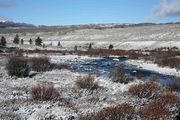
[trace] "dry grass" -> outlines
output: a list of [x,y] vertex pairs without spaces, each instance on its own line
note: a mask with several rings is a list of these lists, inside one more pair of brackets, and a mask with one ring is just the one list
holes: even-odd
[[178,104],[179,104],[180,100],[180,98],[176,95],[169,91],[164,92],[162,95],[161,95],[156,98],[157,101],[161,102],[161,104],[166,105],[170,105],[175,104],[173,105]]
[[123,119],[127,120],[126,119],[128,120],[133,119],[134,109],[131,105],[124,103],[123,104],[113,107],[109,107],[102,110],[94,114],[88,115],[80,118],[80,120],[125,120]]
[[51,63],[50,68],[51,69],[69,69],[69,68],[68,64],[57,64]]
[[49,59],[46,57],[38,57],[40,58],[36,57],[34,57],[30,59],[31,67],[32,70],[35,71],[40,72],[44,71],[48,71],[50,68],[50,64],[51,66]]
[[119,65],[121,66],[118,66],[111,71],[109,75],[109,76],[113,82],[117,82],[127,84],[129,82],[127,76],[126,77],[125,72],[123,66]]
[[158,96],[153,99],[154,100],[150,102],[150,103],[146,105],[141,109],[140,110],[140,114],[141,118],[146,119],[170,119],[171,114],[173,114],[169,111],[168,107],[171,106],[177,106],[177,108],[180,104],[179,97],[174,94],[173,93],[169,91],[165,91],[165,92]]
[[95,81],[95,80],[94,76],[90,75],[87,75],[82,77],[81,75],[78,79],[78,80],[75,81],[76,86],[80,87],[78,88],[87,89],[93,89],[97,88],[98,85],[97,84]]
[[160,87],[156,82],[152,81],[146,81],[146,82],[135,85],[130,86],[129,90],[128,91],[129,94],[136,96],[140,98],[151,98],[157,95],[157,94],[160,89]]
[[53,83],[45,82],[41,84],[36,85],[38,86],[33,87],[31,91],[31,95],[33,100],[46,101],[51,100],[59,96],[60,95],[57,89],[54,88],[54,84]]
[[170,116],[171,115],[168,109],[162,104],[160,103],[162,102],[154,101],[150,103],[149,104],[144,106],[140,111],[140,117],[143,119],[151,120],[151,119],[155,120],[156,119],[168,119]]
[[180,69],[180,58],[172,57],[174,58],[166,58],[156,59],[155,63],[158,64],[158,65],[163,67],[168,66],[172,68],[175,68]]

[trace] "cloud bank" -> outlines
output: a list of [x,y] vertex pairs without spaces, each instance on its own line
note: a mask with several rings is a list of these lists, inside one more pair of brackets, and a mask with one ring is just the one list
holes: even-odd
[[160,4],[153,9],[152,14],[153,17],[167,17],[180,16],[180,0],[161,0]]

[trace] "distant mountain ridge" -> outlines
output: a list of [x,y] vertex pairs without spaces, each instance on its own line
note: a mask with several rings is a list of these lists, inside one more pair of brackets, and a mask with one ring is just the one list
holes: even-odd
[[174,22],[166,23],[135,23],[137,24],[133,23],[110,23],[94,24],[89,24],[73,25],[55,25],[51,26],[43,25],[36,26],[32,24],[16,22],[3,18],[0,17],[0,29],[19,29],[28,28],[26,29],[30,28],[45,29],[70,29],[68,28],[73,29],[103,29],[120,28],[128,27],[141,26],[150,26],[155,25],[172,24],[180,24],[180,22],[176,22],[172,23]]
[[25,28],[23,27],[27,28],[31,27],[35,27],[33,24],[21,23],[11,21],[5,20],[0,20],[0,28],[23,28],[21,27]]

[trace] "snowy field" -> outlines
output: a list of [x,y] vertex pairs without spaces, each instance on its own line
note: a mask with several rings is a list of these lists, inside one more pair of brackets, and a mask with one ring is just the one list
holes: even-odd
[[125,62],[128,64],[133,65],[143,69],[152,71],[160,73],[166,75],[171,75],[175,76],[180,77],[180,70],[178,69],[167,67],[159,67],[156,63],[155,65],[152,61],[138,60],[129,60]]
[[[0,60],[0,109],[0,115],[8,117],[14,120],[60,120],[78,120],[80,116],[85,115],[92,113],[97,112],[105,108],[123,103],[128,103],[135,107],[136,113],[139,111],[137,110],[149,101],[147,98],[140,99],[126,93],[130,86],[140,83],[144,83],[141,80],[135,79],[127,84],[115,83],[108,78],[95,77],[95,82],[98,83],[98,88],[93,90],[81,89],[76,86],[75,81],[81,76],[85,75],[77,72],[73,72],[64,69],[60,70],[56,69],[50,71],[39,73],[33,77],[20,78],[8,76],[5,67],[6,59],[3,55]],[[35,101],[31,99],[31,89],[36,85],[47,82],[54,84],[56,89],[60,92],[60,96],[56,99],[48,101]],[[47,55],[51,60],[51,62],[55,63],[72,62],[96,59],[100,59],[98,58],[85,56],[69,55],[62,56],[58,55]],[[127,64],[139,65],[140,61],[134,61],[130,60],[132,61],[127,61]],[[156,66],[152,64],[144,63],[142,67],[149,70],[148,65]],[[42,56],[37,54],[30,54],[29,57]],[[163,69],[156,67],[157,72],[162,72]],[[135,119],[140,119],[140,115],[135,115]],[[166,71],[174,71],[166,68]],[[172,111],[178,108],[173,107]],[[175,93],[179,96],[180,97],[179,93]]]
[[[133,114],[134,119],[141,119],[139,111],[145,106],[149,104],[155,99],[153,95],[157,94],[158,97],[166,92],[167,88],[163,86],[151,96],[153,98],[141,98],[127,92],[132,85],[136,85],[140,83],[147,83],[139,77],[131,74],[128,74],[131,79],[127,84],[113,82],[110,77],[98,76],[99,74],[94,73],[95,83],[97,83],[98,87],[92,90],[88,89],[82,89],[77,86],[76,81],[82,76],[86,76],[79,70],[53,68],[52,70],[44,72],[39,72],[31,71],[30,73],[35,75],[22,78],[12,77],[8,75],[6,67],[7,59],[4,55],[9,54],[6,53],[0,56],[0,119],[5,120],[78,120],[82,116],[93,113],[94,114],[108,107],[116,106],[123,103],[129,103],[135,110]],[[63,35],[58,32],[53,32],[25,33],[19,34],[20,39],[24,39],[24,45],[16,45],[12,43],[16,33],[10,33],[4,34],[0,33],[0,36],[4,35],[7,41],[7,46],[16,46],[23,49],[35,49],[62,50],[73,50],[75,45],[80,49],[86,50],[91,42],[93,48],[108,48],[111,43],[114,47],[114,49],[123,49],[127,50],[132,49],[151,49],[163,47],[176,47],[180,48],[180,24],[170,24],[168,25],[138,26],[134,27],[118,28],[100,30],[94,29],[86,29],[76,30]],[[75,52],[71,54],[67,52],[65,56],[63,53],[41,53],[43,54],[38,53],[24,53],[23,55],[30,58],[33,57],[40,57],[45,56],[49,58],[51,63],[58,64],[71,63],[68,65],[82,65],[77,68],[84,69],[82,64],[87,65],[95,65],[91,68],[103,69],[104,74],[107,74],[112,66],[122,63],[130,68],[138,68],[134,70],[149,70],[145,72],[153,72],[158,74],[156,75],[162,75],[166,76],[170,75],[176,78],[180,78],[180,70],[178,69],[166,67],[160,67],[152,61],[147,60],[145,61],[140,57],[137,59],[128,59],[123,61],[120,56],[111,56],[112,58],[110,62],[105,58],[97,56],[92,57],[84,55],[85,56],[78,56]],[[42,83],[54,84],[55,89],[61,94],[56,99],[45,101],[36,101],[32,99],[32,89],[39,84],[44,84]],[[177,101],[172,105],[167,105],[167,110],[169,110],[171,114],[170,118],[174,119],[176,115],[180,114],[180,110],[177,114],[180,104],[180,95],[178,91],[171,91],[171,95],[176,95]],[[38,47],[34,45],[29,45],[29,40],[31,37],[34,41],[38,36],[42,38],[47,48]],[[62,47],[56,47],[60,40]],[[147,90],[142,90],[136,94],[142,93]],[[103,64],[97,60],[104,61],[105,64]],[[104,65],[108,66],[105,72]],[[97,62],[91,63],[93,59]],[[90,68],[86,68],[89,70],[95,70]],[[158,88],[161,83],[157,83]],[[150,93],[144,93],[148,95]]]
[[[106,107],[118,104],[125,102],[129,102],[133,104],[139,101],[131,97],[123,94],[127,90],[130,85],[139,83],[140,81],[136,80],[126,85],[118,83],[114,83],[107,79],[103,79],[96,77],[95,80],[98,84],[99,88],[93,91],[80,89],[75,85],[75,82],[80,75],[80,73],[74,73],[67,70],[53,70],[48,72],[40,73],[32,78],[26,77],[28,78],[20,78],[12,77],[8,76],[4,65],[1,65],[0,70],[0,76],[1,74],[0,81],[0,115],[6,114],[8,116],[13,118],[13,120],[18,120],[21,118],[24,120],[47,120],[45,119],[62,120],[77,119],[81,115],[98,111]],[[56,100],[44,102],[37,102],[30,100],[31,96],[30,92],[31,88],[42,82],[49,82],[54,83],[55,86],[62,95]],[[65,57],[65,59],[70,58],[75,58],[78,56],[71,56],[69,57]],[[0,63],[4,63],[6,59],[2,58]],[[56,59],[56,63],[57,61],[63,58],[59,56],[59,59]],[[89,59],[85,57],[81,59]],[[52,61],[53,59],[56,57],[52,57]]]
[[[62,47],[67,49],[72,48],[76,45],[80,48],[87,48],[90,43],[92,43],[93,48],[107,48],[111,44],[113,45],[115,49],[128,49],[126,50],[133,49],[152,49],[162,47],[172,47],[176,46],[180,49],[180,24],[171,24],[169,25],[164,25],[142,26],[133,27],[121,28],[117,28],[100,30],[94,29],[88,29],[76,30],[72,32],[68,32],[67,34],[63,35],[59,34],[60,30],[59,32],[53,32],[51,31],[47,32],[33,33],[26,33],[19,34],[20,38],[24,39],[25,40],[25,44],[28,44],[27,40],[28,41],[31,37],[34,41],[39,35],[43,40],[43,41],[46,45],[50,45],[51,41],[53,46],[57,46],[59,40],[61,43]],[[6,33],[8,34],[0,34],[0,36],[4,35],[10,43],[11,42],[12,42],[16,34],[17,33],[11,34]]]

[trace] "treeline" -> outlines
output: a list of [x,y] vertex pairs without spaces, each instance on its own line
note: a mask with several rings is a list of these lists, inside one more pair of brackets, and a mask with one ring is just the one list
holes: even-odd
[[[28,42],[29,42],[30,45],[35,44],[36,46],[40,46],[45,47],[45,43],[44,45],[42,38],[38,37],[34,40],[34,41],[30,38]],[[22,38],[21,40],[19,36],[17,33],[13,40],[13,43],[16,44],[24,44],[24,40]],[[3,35],[0,40],[0,45],[2,46],[6,46],[7,42],[5,37]],[[60,40],[57,45],[57,46],[61,46]],[[51,44],[52,46],[52,43]]]

